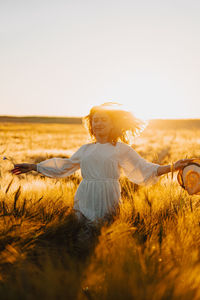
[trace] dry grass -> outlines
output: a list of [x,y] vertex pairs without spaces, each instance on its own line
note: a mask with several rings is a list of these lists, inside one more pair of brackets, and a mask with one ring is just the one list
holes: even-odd
[[[2,160],[3,156],[11,157],[16,162],[36,162],[55,156],[64,157],[68,156],[87,140],[86,132],[80,125],[28,124],[0,124],[0,152],[1,158],[0,169],[1,173],[0,208],[0,291],[1,299],[133,299],[200,299],[200,196],[190,196],[177,185],[176,178],[172,180],[170,176],[164,176],[156,185],[148,187],[139,187],[130,182],[125,178],[121,178],[123,204],[121,205],[119,214],[111,224],[105,224],[101,228],[97,228],[88,244],[81,243],[81,237],[84,230],[84,224],[78,223],[72,211],[74,194],[80,181],[80,174],[59,180],[47,178],[35,173],[14,177],[7,171],[12,168],[11,162]],[[200,157],[200,129],[168,130],[154,130],[148,129],[135,142],[135,149],[147,160],[164,164],[185,157]]]

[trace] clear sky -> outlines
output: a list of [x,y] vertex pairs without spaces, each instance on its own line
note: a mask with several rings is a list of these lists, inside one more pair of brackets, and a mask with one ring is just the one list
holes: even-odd
[[1,106],[0,115],[39,115],[62,116],[81,116],[87,114],[92,105],[109,101],[115,101],[126,105],[139,117],[147,119],[154,118],[200,118],[200,0],[57,0],[0,0],[0,100]]

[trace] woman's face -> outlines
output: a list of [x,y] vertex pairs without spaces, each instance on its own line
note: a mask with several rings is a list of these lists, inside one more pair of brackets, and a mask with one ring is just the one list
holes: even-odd
[[93,115],[92,120],[92,129],[95,137],[99,136],[104,137],[109,137],[110,132],[113,127],[113,125],[110,117],[104,112],[97,112]]

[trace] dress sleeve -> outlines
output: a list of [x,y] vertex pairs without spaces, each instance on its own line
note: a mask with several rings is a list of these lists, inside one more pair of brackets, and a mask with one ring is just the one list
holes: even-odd
[[86,145],[85,145],[81,147],[68,159],[62,158],[52,158],[41,162],[37,164],[37,172],[41,173],[46,176],[54,178],[61,178],[66,177],[72,174],[77,170],[80,168],[80,162],[84,149]]
[[153,184],[157,182],[159,178],[157,174],[157,170],[160,165],[149,162],[142,158],[134,149],[129,146],[124,144],[122,148],[124,148],[120,152],[120,159],[119,164],[123,169],[128,179],[135,183],[140,185],[144,185]]

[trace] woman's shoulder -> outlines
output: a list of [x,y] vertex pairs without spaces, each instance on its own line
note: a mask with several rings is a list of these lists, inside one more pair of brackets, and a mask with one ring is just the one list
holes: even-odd
[[89,142],[84,144],[80,147],[87,147],[93,145],[95,145],[95,142]]
[[126,153],[130,151],[134,151],[132,147],[129,145],[122,142],[117,142],[116,146],[118,150],[118,151],[121,155],[125,155]]
[[91,147],[95,145],[95,143],[85,143],[87,144],[82,144],[84,145],[80,146],[79,150],[82,151],[84,151]]
[[119,149],[126,151],[131,150],[129,149],[133,149],[131,146],[125,143],[121,142],[117,142],[116,145]]
[[81,157],[85,154],[83,153],[86,153],[91,144],[92,143],[86,143],[88,144],[84,144],[80,146],[72,156],[72,158],[76,157],[79,156],[77,157]]
[[81,145],[79,149],[84,150],[88,148],[89,147],[95,143],[87,143],[82,145]]

